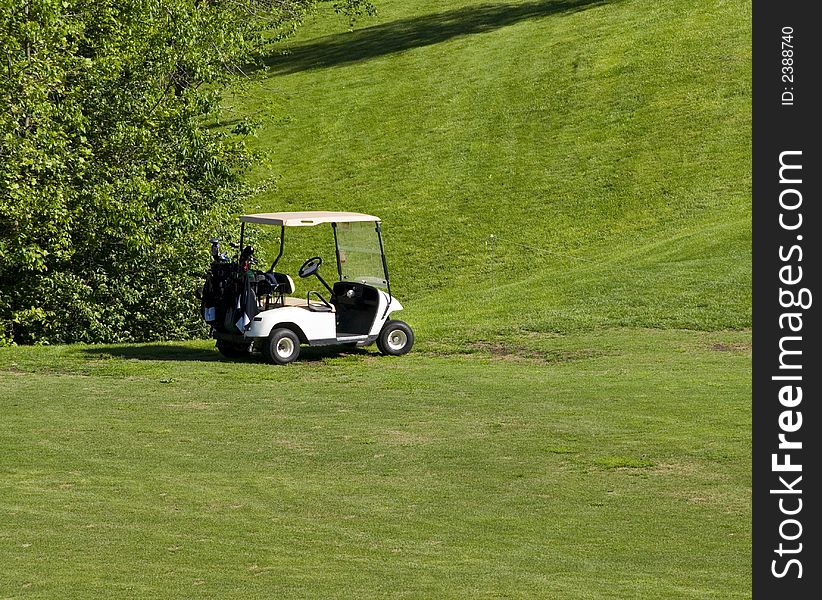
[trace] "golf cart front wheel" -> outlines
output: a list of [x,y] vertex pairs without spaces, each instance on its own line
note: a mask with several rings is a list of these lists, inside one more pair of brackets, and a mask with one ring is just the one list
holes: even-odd
[[292,330],[285,328],[281,328],[273,331],[265,342],[263,350],[264,355],[267,360],[272,363],[281,365],[288,364],[296,360],[300,352],[300,342],[298,337]]
[[377,340],[377,344],[378,348],[382,354],[396,356],[403,355],[409,352],[414,342],[414,335],[412,330],[409,325],[402,321],[396,320],[389,320],[383,327]]

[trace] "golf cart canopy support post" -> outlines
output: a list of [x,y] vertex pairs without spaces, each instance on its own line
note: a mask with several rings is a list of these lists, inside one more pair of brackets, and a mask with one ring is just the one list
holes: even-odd
[[269,269],[270,272],[273,272],[276,266],[283,254],[284,250],[284,236],[285,228],[284,224],[281,228],[280,243],[279,252]]
[[337,265],[338,275],[339,281],[343,280],[342,266],[339,247],[337,231],[337,222],[332,223],[332,227],[334,235],[335,249]]
[[390,286],[390,279],[388,271],[381,232],[381,226],[379,220],[376,223],[376,231],[378,238],[380,250],[386,285],[388,293],[388,300],[383,317],[387,314],[393,299]]

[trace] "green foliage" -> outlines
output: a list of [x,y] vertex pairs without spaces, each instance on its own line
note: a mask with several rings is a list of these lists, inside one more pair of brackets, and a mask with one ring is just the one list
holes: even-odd
[[[230,223],[242,190],[238,177],[249,160],[244,140],[254,129],[247,124],[228,133],[203,127],[220,102],[215,86],[242,71],[241,66],[271,42],[286,36],[315,4],[315,0],[251,0],[244,2],[185,0],[29,0],[3,0],[0,4],[0,44],[3,54],[0,76],[0,214],[0,340],[23,342],[118,341],[184,337],[199,332],[193,292],[208,256],[205,241]],[[356,0],[337,7],[351,16],[369,4]]]

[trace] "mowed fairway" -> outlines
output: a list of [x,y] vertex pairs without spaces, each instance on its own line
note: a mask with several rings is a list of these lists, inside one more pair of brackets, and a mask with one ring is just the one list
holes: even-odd
[[361,352],[338,356],[315,355],[284,369],[260,363],[219,362],[208,344],[2,349],[0,449],[0,557],[3,597],[367,597],[726,598],[749,596],[750,502],[750,347],[747,333],[613,332],[545,340],[540,354],[452,357],[420,352],[395,360]]
[[[418,338],[411,355],[383,358],[373,348],[344,353],[309,351],[290,367],[221,359],[208,341],[132,345],[0,348],[0,598],[747,598],[751,593],[750,2],[665,0],[478,2],[460,0],[385,1],[350,33],[327,11],[314,16],[286,47],[226,98],[222,128],[251,116],[263,125],[253,143],[260,156],[248,179],[261,186],[246,210],[354,210],[382,216],[393,287]],[[304,259],[322,252],[330,279],[334,257],[319,231],[290,235],[281,268],[293,275]],[[275,239],[260,236],[258,250],[266,263],[275,255]],[[300,280],[297,296],[319,284]]]

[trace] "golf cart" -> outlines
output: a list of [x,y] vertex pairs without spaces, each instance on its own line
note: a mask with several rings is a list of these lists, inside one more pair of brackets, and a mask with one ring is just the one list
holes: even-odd
[[[218,350],[227,357],[242,357],[254,350],[261,351],[265,359],[276,364],[288,364],[299,356],[300,344],[315,346],[333,345],[364,346],[375,342],[381,353],[388,355],[403,355],[411,349],[414,339],[412,329],[402,321],[389,319],[390,314],[403,308],[392,294],[383,245],[380,218],[359,213],[310,211],[242,215],[238,255],[231,258],[220,251],[219,240],[211,239],[213,260],[202,291],[202,315],[209,325]],[[338,280],[330,285],[320,272],[322,257],[314,256],[304,262],[297,273],[301,279],[315,278],[323,288],[308,291],[304,297],[296,297],[293,278],[275,270],[283,255],[286,228],[307,227],[329,224],[333,232]],[[243,246],[247,223],[280,226],[279,252],[270,267],[257,270],[254,249],[249,245]]]

